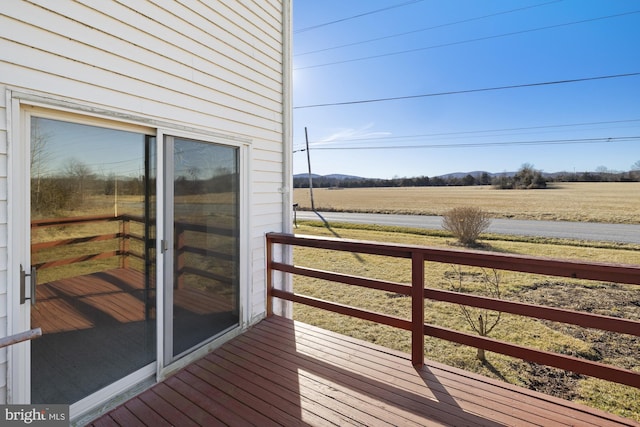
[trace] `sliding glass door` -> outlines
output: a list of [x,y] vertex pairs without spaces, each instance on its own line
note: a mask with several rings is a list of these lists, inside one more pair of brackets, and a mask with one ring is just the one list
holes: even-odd
[[155,258],[155,217],[154,212],[155,166],[154,162],[155,138],[140,131],[119,129],[33,116],[30,120],[30,170],[31,268],[24,268],[23,279],[32,281],[32,290],[22,292],[29,297],[31,327],[41,327],[43,336],[31,342],[31,403],[74,403],[156,361]]
[[235,147],[182,138],[166,137],[165,144],[166,167],[165,180],[168,201],[172,201],[166,212],[167,225],[166,236],[170,238],[166,250],[172,254],[171,260],[164,258],[170,279],[165,281],[165,358],[169,363],[189,350],[239,324],[239,150]]
[[156,137],[157,129],[41,110],[24,115],[29,124],[30,149],[21,153],[21,165],[28,165],[23,187],[30,190],[28,221],[24,233],[32,251],[21,259],[20,304],[25,316],[21,329],[41,327],[43,336],[29,344],[30,357],[23,357],[13,373],[25,378],[21,399],[39,404],[72,404],[72,410],[83,411],[146,379],[240,324],[240,147],[177,137]]

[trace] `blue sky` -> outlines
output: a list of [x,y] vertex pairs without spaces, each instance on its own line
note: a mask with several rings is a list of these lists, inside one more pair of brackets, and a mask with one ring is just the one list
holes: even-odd
[[[294,0],[294,77],[294,174],[307,172],[305,126],[308,132],[312,172],[319,174],[339,173],[381,178],[443,174],[479,170],[493,172],[514,171],[526,162],[546,172],[611,170],[626,171],[640,158],[640,74],[623,77],[609,77],[640,72],[640,2],[633,0],[501,0]],[[572,83],[534,85],[576,79],[591,79]],[[507,86],[523,86],[511,89],[485,90]],[[377,102],[359,102],[390,98],[401,98]]]

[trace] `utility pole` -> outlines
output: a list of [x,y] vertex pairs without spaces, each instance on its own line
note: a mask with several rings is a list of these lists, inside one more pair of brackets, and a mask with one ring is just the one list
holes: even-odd
[[307,127],[305,127],[305,131],[306,149],[308,165],[309,186],[311,203],[311,208],[314,213],[316,211],[314,202],[313,189],[313,184],[311,170],[310,156],[309,147],[309,142],[307,130]]

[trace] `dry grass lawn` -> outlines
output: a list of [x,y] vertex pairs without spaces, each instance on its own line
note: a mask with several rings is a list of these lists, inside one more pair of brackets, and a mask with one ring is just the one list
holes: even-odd
[[[553,183],[545,190],[501,190],[488,186],[452,187],[408,187],[386,188],[324,189],[314,189],[315,208],[320,211],[339,211],[408,214],[439,215],[452,208],[460,206],[475,206],[487,211],[493,218],[506,218],[614,223],[640,223],[640,182],[632,183]],[[309,189],[294,189],[294,201],[303,209],[310,209]]]

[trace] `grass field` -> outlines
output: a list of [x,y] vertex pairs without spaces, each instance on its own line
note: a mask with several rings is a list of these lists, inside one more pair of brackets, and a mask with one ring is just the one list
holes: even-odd
[[[431,338],[426,338],[426,358],[571,400],[575,400],[640,421],[640,390],[518,360],[497,354],[487,353],[488,362],[484,364],[477,360],[475,349]],[[503,314],[491,337],[540,349],[582,357],[640,371],[640,338],[575,327],[563,324]],[[637,287],[540,276],[521,273],[499,272],[502,298],[640,320]],[[300,248],[295,248],[293,262],[297,265],[395,282],[410,283],[410,261],[384,257]],[[633,245],[594,247],[569,241],[502,240],[497,236],[483,243],[486,250],[502,252],[619,263],[640,264],[640,247]],[[410,299],[398,295],[302,277],[294,277],[294,292],[404,318],[410,318]],[[410,352],[410,336],[408,332],[295,304],[294,319],[406,352]],[[303,222],[295,231],[299,234],[321,235],[354,239],[448,247],[454,239],[429,232],[365,227],[354,225],[342,225],[328,229],[319,222]],[[483,272],[478,269],[464,267],[460,276],[451,265],[428,262],[426,266],[426,286],[449,290],[461,276],[465,292],[483,293],[479,281]],[[425,322],[467,332],[471,331],[459,306],[426,300]],[[494,318],[498,313],[485,313]]]
[[[487,211],[493,218],[506,218],[614,223],[640,224],[640,183],[553,183],[545,190],[501,190],[488,186],[450,187],[412,187],[337,189],[313,189],[315,208],[320,211],[340,211],[409,214],[440,215],[452,208],[460,206],[475,206]],[[294,203],[298,203],[301,209],[311,209],[309,189],[294,189]]]

